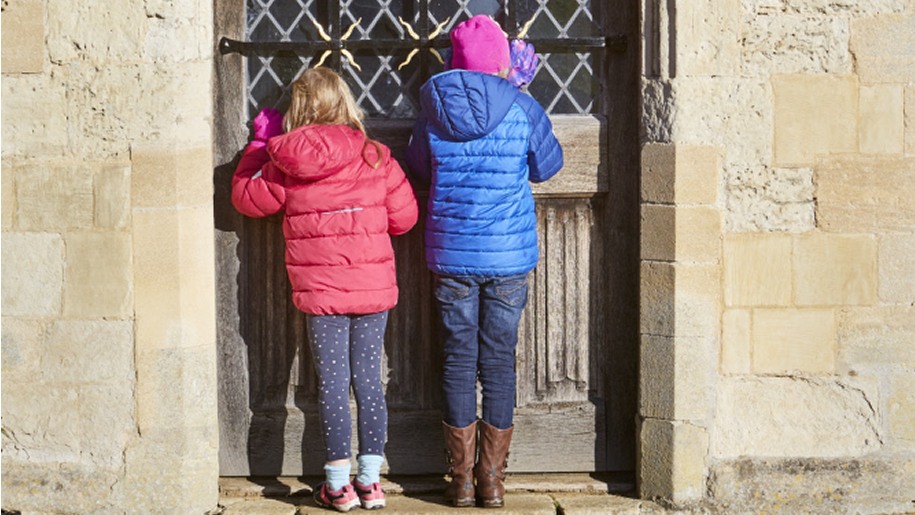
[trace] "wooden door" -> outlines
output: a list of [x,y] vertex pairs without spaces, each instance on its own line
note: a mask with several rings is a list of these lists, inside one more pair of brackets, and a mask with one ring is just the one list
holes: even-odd
[[[429,37],[445,14],[439,4],[405,2],[401,12],[393,13],[392,3],[362,13],[329,1],[325,9],[305,10],[302,19],[340,20],[324,31],[329,38],[340,38],[351,22],[381,9],[411,20],[422,36],[411,59],[409,47],[393,40],[409,40],[407,29],[383,22],[354,26],[353,42],[329,41],[326,49],[305,29],[301,42],[276,20],[291,17],[290,5],[274,9],[270,3],[240,18],[228,6],[244,9],[244,1],[217,0],[217,33],[237,40],[221,40],[217,68],[217,163],[215,183],[219,334],[220,466],[222,475],[276,476],[321,474],[324,456],[317,415],[316,383],[305,337],[304,315],[293,308],[284,263],[280,217],[253,220],[234,213],[229,202],[229,182],[237,153],[246,142],[245,124],[262,105],[283,106],[284,88],[300,69],[323,57],[326,65],[338,67],[360,97],[360,103],[371,115],[368,131],[402,157],[415,113],[415,94],[422,81],[437,70],[433,50],[444,40]],[[632,237],[623,235],[613,217],[620,209],[610,186],[614,170],[608,114],[615,111],[597,95],[609,51],[605,35],[579,38],[579,48],[561,40],[561,30],[533,23],[537,51],[552,50],[529,91],[548,108],[566,157],[566,167],[552,180],[535,187],[541,260],[531,277],[530,300],[522,320],[516,364],[518,379],[514,436],[510,472],[633,470],[634,445],[637,300],[631,287]],[[386,450],[387,472],[398,474],[440,473],[445,470],[441,429],[441,351],[431,277],[423,262],[422,222],[412,232],[394,239],[401,298],[390,314],[385,343],[384,379],[389,407],[389,439]],[[281,42],[264,45],[241,41],[261,38],[256,20],[269,19]],[[467,16],[468,2],[456,2],[460,7],[443,32]],[[586,23],[569,17],[569,24],[596,25],[599,12],[587,11]],[[351,46],[356,64],[347,63],[340,45]],[[520,26],[517,20],[502,17],[502,23]],[[352,43],[373,40],[371,49]],[[391,49],[377,48],[388,41]]]

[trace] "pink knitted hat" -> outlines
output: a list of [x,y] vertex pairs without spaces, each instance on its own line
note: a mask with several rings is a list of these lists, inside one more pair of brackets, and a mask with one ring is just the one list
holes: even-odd
[[502,70],[510,67],[509,46],[507,38],[499,25],[490,17],[486,15],[477,15],[457,25],[451,32],[450,36],[452,47],[451,68],[491,73],[497,73]]

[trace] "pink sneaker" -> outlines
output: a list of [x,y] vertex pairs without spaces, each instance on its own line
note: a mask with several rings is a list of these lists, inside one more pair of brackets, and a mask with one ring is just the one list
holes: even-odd
[[351,484],[346,484],[340,490],[332,491],[326,482],[322,482],[314,494],[315,503],[324,508],[333,509],[342,512],[347,512],[354,508],[359,506],[360,501],[355,492]]
[[362,508],[371,510],[374,509],[380,509],[385,507],[385,496],[380,483],[376,482],[366,486],[358,482],[354,481],[353,486],[361,502]]

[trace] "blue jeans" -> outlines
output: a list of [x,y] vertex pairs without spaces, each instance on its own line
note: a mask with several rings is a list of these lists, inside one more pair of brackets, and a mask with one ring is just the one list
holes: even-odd
[[462,276],[436,276],[434,293],[439,305],[443,329],[444,364],[443,377],[444,422],[454,427],[463,428],[476,420],[476,383],[478,378],[482,388],[482,420],[499,429],[506,429],[512,426],[516,379],[515,370],[515,356],[520,318],[527,301],[528,291],[527,274],[514,276],[489,278]]

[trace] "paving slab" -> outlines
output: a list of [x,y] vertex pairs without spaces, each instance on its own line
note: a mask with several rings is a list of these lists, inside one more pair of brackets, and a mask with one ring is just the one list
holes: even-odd
[[650,501],[616,495],[585,495],[562,493],[554,494],[554,499],[564,515],[604,515],[608,514],[621,515],[658,515],[670,513],[661,506]]
[[[439,514],[492,515],[497,511],[499,515],[554,515],[558,512],[551,496],[546,494],[512,494],[506,495],[504,508],[497,510],[473,507],[469,508],[455,508],[445,504],[440,495],[422,495],[418,496],[396,495],[388,495],[386,509],[378,511],[379,515],[390,514],[416,515],[423,514]],[[317,506],[310,496],[298,496],[278,499],[250,498],[222,499],[220,504],[224,507],[219,515],[304,515],[337,513],[332,510],[328,510]],[[362,510],[352,510],[353,514],[366,513]]]
[[255,498],[220,498],[220,505],[223,508],[215,513],[222,515],[296,515],[300,507],[292,502],[306,502],[304,498],[300,498],[294,501],[291,501],[286,498],[279,499],[265,498]]

